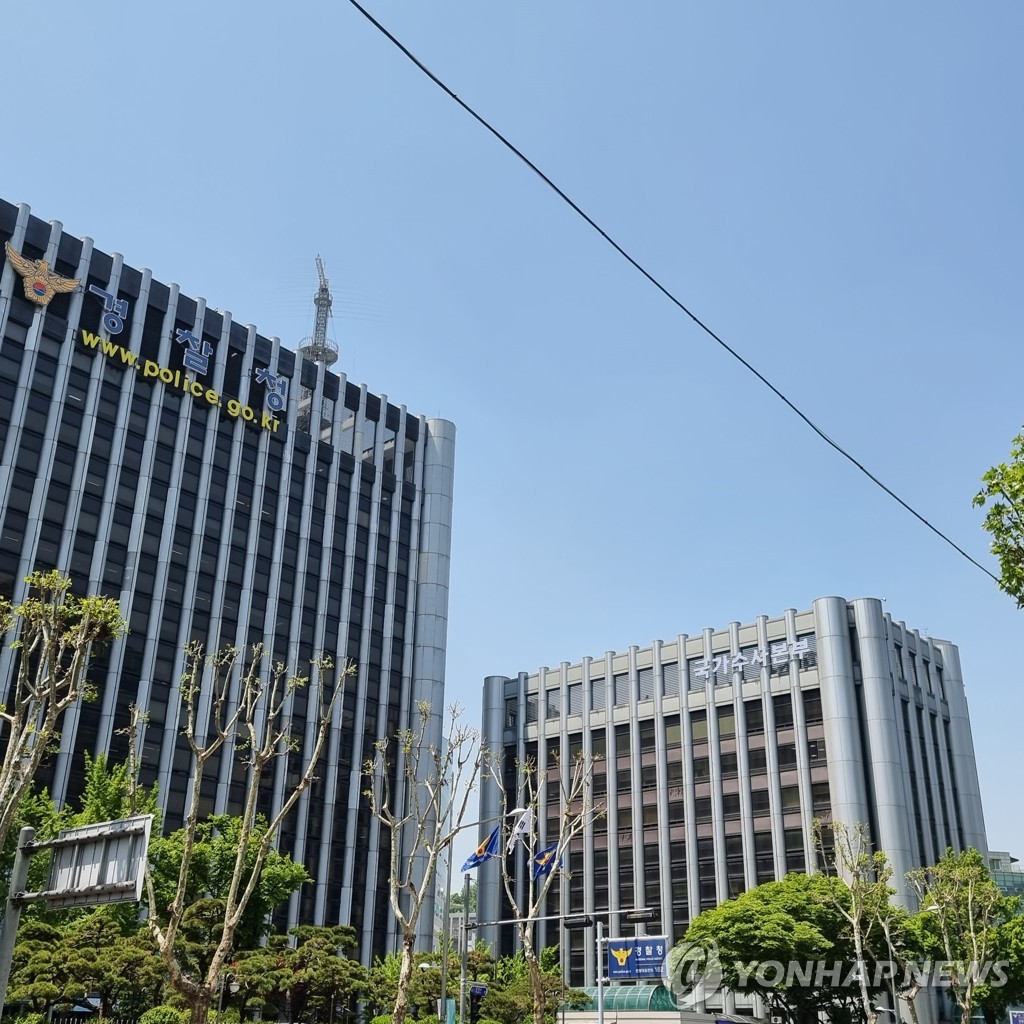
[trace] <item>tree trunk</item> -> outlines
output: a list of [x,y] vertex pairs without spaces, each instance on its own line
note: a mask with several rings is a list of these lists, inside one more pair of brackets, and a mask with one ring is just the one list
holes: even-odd
[[533,996],[533,1024],[545,1024],[545,995],[543,981],[543,977],[537,957],[531,950],[527,957],[530,975],[531,989]]
[[920,990],[920,986],[914,986],[912,989],[902,995],[902,998],[906,1003],[912,1024],[919,1024],[915,1001],[917,995]]
[[413,955],[415,943],[415,933],[407,929],[403,935],[400,967],[395,1001],[392,1019],[394,1024],[405,1024],[409,1005],[409,992],[411,981],[413,965]]
[[213,1000],[213,994],[205,984],[197,987],[191,998],[191,1013],[190,1024],[207,1024]]

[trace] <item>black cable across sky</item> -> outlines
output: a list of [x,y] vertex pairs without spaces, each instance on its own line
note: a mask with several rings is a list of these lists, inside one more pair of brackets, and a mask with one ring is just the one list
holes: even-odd
[[425,75],[540,178],[554,193],[594,230],[637,271],[703,331],[787,406],[806,426],[921,523],[969,562],[999,585],[1000,579],[933,524],[877,477],[815,423],[792,401],[762,373],[705,323],[650,272],[633,257],[531,160],[474,109],[466,103],[356,0],[348,1]]

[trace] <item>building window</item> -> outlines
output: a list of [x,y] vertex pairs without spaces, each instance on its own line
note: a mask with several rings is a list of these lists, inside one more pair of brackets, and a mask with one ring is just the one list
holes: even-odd
[[768,789],[756,789],[751,791],[752,811],[754,816],[766,815],[770,813],[770,795]]
[[829,785],[826,781],[812,784],[812,808],[815,815],[819,816],[830,811],[831,807]]
[[582,683],[574,683],[568,685],[567,689],[568,693],[568,712],[571,714],[582,714],[583,710],[583,687]]
[[781,790],[782,806],[783,812],[795,812],[800,810],[800,803],[799,786],[783,786]]
[[760,699],[748,699],[744,703],[744,711],[747,736],[764,733],[764,728],[763,707]]
[[756,832],[754,836],[754,843],[757,883],[760,884],[774,880],[775,875],[772,836],[770,832]]
[[775,726],[777,731],[788,729],[793,727],[793,709],[790,693],[776,694],[773,698],[775,721]]
[[792,656],[798,660],[801,669],[817,667],[817,655],[816,636],[811,634],[798,635],[791,649]]
[[694,743],[706,741],[708,736],[706,712],[703,710],[691,712],[691,736]]
[[680,692],[679,685],[679,666],[677,662],[670,662],[662,664],[663,693],[667,695],[675,695]]
[[536,723],[538,719],[538,694],[532,693],[526,695],[526,723],[531,724]]
[[629,673],[621,673],[613,676],[614,700],[614,704],[618,706],[628,705],[630,698]]
[[638,670],[637,674],[638,680],[638,700],[652,699],[655,695],[654,674],[653,667],[645,667]]
[[591,679],[591,696],[592,710],[599,711],[605,710],[606,706],[606,692],[605,679],[601,677]]
[[760,774],[767,771],[766,749],[763,747],[749,748],[748,755],[748,769],[750,774]]
[[720,738],[730,738],[735,736],[735,713],[732,705],[725,705],[717,707],[717,715],[719,735]]
[[559,718],[561,706],[561,695],[559,689],[550,689],[546,691],[546,719],[550,720]]
[[680,719],[678,715],[671,715],[664,718],[665,728],[666,744],[669,749],[681,747],[682,740]]
[[787,872],[803,872],[806,868],[804,851],[803,834],[800,828],[784,830]]
[[518,700],[515,698],[506,698],[505,703],[505,728],[514,730],[517,724],[518,710]]
[[640,751],[648,753],[656,751],[656,728],[657,724],[654,719],[648,719],[639,721],[639,741]]
[[778,757],[780,770],[795,768],[797,764],[796,748],[795,743],[786,743],[778,745]]
[[616,755],[620,760],[630,758],[630,729],[628,724],[620,724],[615,727],[615,751]]
[[823,722],[823,715],[820,691],[816,690],[803,690],[802,695],[804,709],[805,721],[807,725],[816,724]]

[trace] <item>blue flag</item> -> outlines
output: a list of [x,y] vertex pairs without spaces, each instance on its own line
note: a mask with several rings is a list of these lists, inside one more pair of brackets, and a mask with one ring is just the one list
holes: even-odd
[[[555,843],[546,848],[533,857],[533,879],[536,880],[550,873],[556,865],[556,855],[559,843]],[[562,858],[557,858],[557,864],[561,868]]]
[[467,860],[461,868],[462,873],[474,868],[498,854],[500,845],[500,824],[493,831],[488,837]]

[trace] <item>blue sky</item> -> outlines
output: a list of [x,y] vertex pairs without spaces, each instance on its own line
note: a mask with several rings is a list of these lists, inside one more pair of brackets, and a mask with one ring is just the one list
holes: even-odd
[[[895,618],[961,645],[991,846],[1024,855],[1019,766],[1024,615],[991,582],[841,460],[631,268],[346,3],[182,2],[171,5],[62,5],[43,19],[24,6],[4,15],[9,124],[0,193],[232,313],[293,345],[313,330],[314,255],[323,255],[332,285],[340,371],[416,411],[453,420],[459,427],[448,668],[449,692],[478,720],[481,680],[780,612],[826,594],[882,597]],[[1020,428],[1024,150],[1019,133],[1024,9],[1018,3],[857,5],[519,0],[511,4],[366,0],[366,6],[461,97],[501,130],[687,304],[867,466],[975,556],[994,568],[971,496]]]

